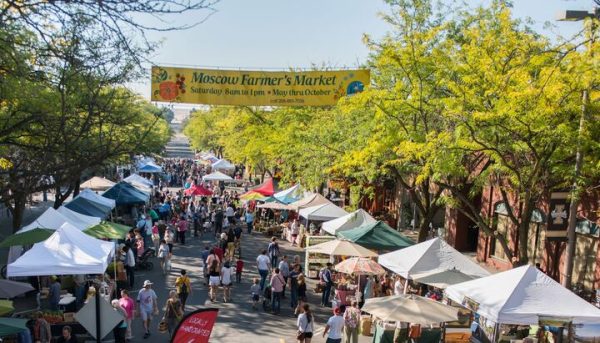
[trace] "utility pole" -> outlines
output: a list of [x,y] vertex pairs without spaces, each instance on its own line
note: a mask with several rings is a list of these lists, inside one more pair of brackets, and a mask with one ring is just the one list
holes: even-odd
[[[578,132],[576,156],[574,179],[571,191],[571,195],[568,218],[567,241],[565,274],[561,284],[567,288],[571,287],[574,264],[574,260],[576,249],[576,235],[577,213],[581,195],[581,189],[579,185],[579,180],[583,163],[582,136],[584,132],[589,106],[589,92],[587,88],[582,91],[582,101]],[[600,17],[600,9],[596,8],[593,13],[586,11],[573,11],[569,10],[561,12],[557,15],[557,19],[563,21],[571,21],[590,20],[589,27],[589,46],[588,51],[591,55],[595,36],[596,22]],[[600,0],[595,1],[600,5]]]

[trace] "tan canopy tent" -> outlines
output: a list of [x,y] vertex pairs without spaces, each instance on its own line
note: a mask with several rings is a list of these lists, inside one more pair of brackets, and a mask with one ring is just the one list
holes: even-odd
[[95,176],[79,185],[81,189],[90,189],[96,191],[104,191],[114,186],[115,182],[112,181],[102,177]]

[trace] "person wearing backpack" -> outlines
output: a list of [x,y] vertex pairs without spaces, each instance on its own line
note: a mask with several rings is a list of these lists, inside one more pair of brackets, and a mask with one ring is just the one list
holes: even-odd
[[185,310],[186,301],[189,295],[191,295],[192,291],[191,283],[186,271],[183,268],[180,272],[181,276],[178,277],[175,282],[175,288],[176,286],[178,296],[181,302],[182,307],[182,311],[186,311]]

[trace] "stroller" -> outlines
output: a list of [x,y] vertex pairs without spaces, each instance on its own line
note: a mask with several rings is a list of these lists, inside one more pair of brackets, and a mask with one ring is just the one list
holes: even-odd
[[266,285],[263,294],[262,306],[264,311],[267,312],[271,310],[271,309],[272,290],[271,285]]
[[153,268],[153,263],[149,260],[157,254],[153,248],[147,248],[142,254],[141,256],[136,259],[136,263],[135,268],[138,270],[152,270]]

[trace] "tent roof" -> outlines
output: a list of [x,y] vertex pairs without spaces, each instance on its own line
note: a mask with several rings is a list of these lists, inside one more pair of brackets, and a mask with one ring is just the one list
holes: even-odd
[[126,236],[130,229],[130,227],[128,226],[112,222],[102,222],[83,231],[88,235],[100,239],[122,239]]
[[375,222],[376,220],[367,212],[362,209],[358,209],[358,210],[341,217],[323,223],[322,226],[323,230],[332,235],[336,235],[336,232],[343,231],[355,228],[365,223]]
[[337,236],[347,239],[367,248],[383,250],[394,250],[409,247],[415,243],[407,237],[401,234],[382,221],[374,221],[376,222],[367,223],[353,229],[339,232],[338,231]]
[[299,215],[309,220],[324,221],[330,220],[344,216],[348,214],[345,210],[336,205],[332,203],[323,204],[311,207],[304,208],[299,211]]
[[274,188],[273,179],[269,179],[263,183],[255,188],[249,190],[249,192],[255,192],[261,194],[265,196],[270,196],[274,194]]
[[78,229],[81,230],[85,229],[87,226],[80,223],[73,223],[64,215],[53,208],[50,207],[30,224],[23,227],[17,232],[20,233],[28,231],[38,228],[43,228],[55,230],[59,229],[62,225],[66,223],[70,223]]
[[230,181],[234,179],[231,177],[221,172],[217,171],[216,171],[202,177],[203,180],[206,181]]
[[[63,206],[70,209],[78,213],[101,218],[105,218],[111,212],[111,208],[105,206],[99,203],[94,202],[88,199],[81,197],[76,197],[76,198]],[[104,198],[110,200],[110,199]]]
[[162,172],[162,167],[161,167],[157,165],[153,162],[148,162],[138,169],[139,172],[152,173],[158,173]]
[[289,188],[276,193],[273,196],[278,200],[286,204],[289,204],[299,200],[299,190],[300,186],[301,185],[297,184]]
[[143,204],[147,202],[149,198],[149,194],[147,194],[137,189],[129,183],[121,181],[111,188],[104,193],[103,196],[104,197],[115,200],[117,205],[124,205]]
[[89,200],[102,205],[102,206],[107,207],[111,209],[115,209],[116,203],[114,199],[110,199],[102,196],[88,189],[86,189],[80,192],[80,193],[75,199],[78,197],[82,197]]
[[185,194],[189,196],[189,195],[206,196],[212,195],[213,193],[212,191],[206,188],[202,185],[193,185],[193,186],[186,190],[185,189]]
[[85,189],[88,188],[94,190],[99,190],[103,191],[110,188],[110,187],[114,186],[115,182],[112,181],[102,177],[95,176],[82,183],[80,186],[81,189]]
[[234,165],[230,162],[224,159],[221,159],[211,164],[211,166],[213,170],[233,170],[235,169],[235,165]]
[[0,337],[4,337],[19,333],[24,331],[29,330],[27,326],[28,319],[10,318],[2,317],[0,320]]
[[84,229],[98,224],[102,219],[98,217],[85,215],[72,210],[63,206],[61,206],[56,210],[68,219],[70,223],[74,225],[79,228],[83,228]]
[[96,239],[89,236],[67,223],[59,228],[53,235],[43,242],[37,243],[29,250],[6,268],[8,277],[23,276],[31,276],[85,274],[102,274],[106,270],[110,258],[114,250],[114,243]]
[[134,173],[123,179],[123,181],[127,182],[133,185],[137,184],[141,184],[147,187],[148,188],[153,186],[153,182],[150,180],[139,175]]
[[289,205],[289,209],[297,211],[300,209],[328,203],[333,203],[320,194],[316,193],[311,195],[307,196],[302,199],[297,201],[290,204]]
[[307,252],[324,254],[331,255],[351,256],[366,257],[374,257],[378,254],[357,244],[350,241],[337,239],[326,242],[322,243],[306,248]]
[[507,324],[538,325],[540,317],[562,317],[571,318],[574,324],[600,324],[600,310],[573,293],[533,266],[527,265],[471,281],[465,282],[448,287],[444,292],[451,300],[464,304],[473,302],[478,306],[475,312],[495,322]]
[[435,238],[407,248],[382,255],[378,258],[380,264],[407,279],[412,279],[417,276],[421,277],[431,274],[455,269],[467,275],[478,277],[489,276],[488,272],[473,261],[455,249],[440,238]]

